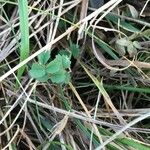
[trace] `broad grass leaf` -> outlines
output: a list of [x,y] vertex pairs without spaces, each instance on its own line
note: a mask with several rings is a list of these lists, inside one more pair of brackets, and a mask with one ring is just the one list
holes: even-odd
[[44,76],[46,73],[45,69],[42,65],[35,63],[34,63],[31,68],[30,72],[29,72],[31,76],[31,77],[35,78],[39,78]]
[[119,26],[126,30],[134,33],[135,32],[139,32],[139,29],[138,29],[132,25],[132,24],[127,22],[123,20],[120,20],[120,23],[118,24],[118,19],[120,19],[120,18],[111,14],[107,14],[107,16],[105,16],[106,19],[116,24],[116,25],[120,25]]
[[[29,21],[28,14],[28,0],[19,0],[18,3],[19,18],[17,19],[19,19],[20,31],[21,36],[20,38],[21,42],[20,45],[21,43],[20,52],[20,62],[21,62],[27,58],[28,58],[30,52],[29,35],[29,23],[28,19]],[[20,82],[21,77],[22,77],[24,72],[27,65],[25,65],[23,66],[18,69],[17,76],[17,77]],[[19,88],[19,85],[17,81],[16,82],[16,89]]]
[[42,52],[42,53],[38,55],[38,59],[40,64],[45,65],[49,59],[50,57],[50,51],[44,51],[46,52]]

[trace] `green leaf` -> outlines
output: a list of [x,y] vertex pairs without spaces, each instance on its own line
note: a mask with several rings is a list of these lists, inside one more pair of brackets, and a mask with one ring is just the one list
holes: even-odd
[[47,118],[44,116],[42,116],[40,117],[41,123],[43,126],[45,128],[49,131],[51,131],[53,127],[53,122],[52,122]]
[[138,41],[134,41],[133,44],[134,47],[138,49],[142,49],[142,48],[139,42]]
[[[21,41],[20,46],[21,44],[20,51],[20,62],[21,62],[27,58],[28,58],[30,50],[28,49],[30,49],[29,46],[29,28],[28,13],[28,0],[19,0],[18,3],[19,19],[20,27]],[[17,76],[17,77],[20,82],[20,80],[24,72],[27,65],[26,65],[22,66],[22,67],[18,69]],[[17,81],[16,84],[16,88],[20,87],[19,86]]]
[[64,70],[60,70],[60,71],[56,73],[51,75],[50,79],[51,79],[53,83],[64,83],[66,79],[66,71]]
[[124,56],[126,52],[125,47],[118,44],[115,45],[116,50],[120,56]]
[[[139,32],[139,29],[138,29],[132,25],[132,24],[127,22],[123,20],[120,20],[119,26],[126,30],[134,33],[135,32]],[[110,21],[111,21],[117,25],[118,25],[118,21],[119,17],[117,16],[112,15],[114,14],[106,14],[108,15],[104,17],[109,20]]]
[[62,55],[62,62],[63,66],[65,69],[70,68],[71,62],[68,56],[64,55]]
[[71,57],[71,53],[69,51],[65,50],[60,50],[59,53],[61,55],[65,55],[69,57],[70,58]]
[[44,52],[43,52],[39,55],[38,56],[39,63],[45,65],[49,59],[50,57],[50,51],[46,51]]
[[32,65],[31,71],[30,69],[30,73],[31,77],[35,78],[39,78],[45,75],[46,73],[45,69],[42,65],[35,63]]
[[122,39],[117,39],[116,42],[116,44],[123,46],[128,46],[130,42],[127,38],[120,38]]
[[137,53],[137,49],[133,46],[133,43],[132,43],[127,46],[127,50],[129,54],[130,57],[134,57]]
[[138,15],[138,11],[135,9],[136,8],[131,5],[127,4],[127,8],[128,7],[131,14],[132,18],[137,19],[139,14]]
[[60,61],[62,64],[62,56],[59,54],[57,54],[55,60]]
[[96,8],[97,9],[105,4],[104,1],[105,0],[90,0],[90,4],[92,8]]
[[48,81],[49,77],[48,74],[45,74],[45,75],[39,78],[36,78],[36,80],[43,82],[44,82]]
[[70,43],[70,47],[72,54],[74,58],[78,58],[79,56],[79,45],[75,44],[71,42]]
[[55,73],[59,71],[62,65],[62,61],[55,59],[49,63],[46,67],[46,71],[47,73],[51,73],[51,74]]
[[71,78],[70,75],[70,73],[66,72],[65,76],[66,74],[65,83],[68,84]]

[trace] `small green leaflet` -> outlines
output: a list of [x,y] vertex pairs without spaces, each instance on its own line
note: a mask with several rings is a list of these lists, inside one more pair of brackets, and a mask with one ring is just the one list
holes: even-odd
[[61,55],[65,55],[69,57],[70,59],[71,55],[71,52],[70,52],[66,50],[60,50],[59,53]]
[[68,56],[66,55],[62,55],[62,62],[63,66],[65,69],[70,68],[71,62]]
[[37,63],[33,64],[31,69],[30,72],[31,77],[36,78],[36,79],[42,77],[46,74],[45,68],[41,65]]
[[45,82],[48,81],[49,77],[49,76],[50,75],[46,74],[45,75],[39,78],[36,78],[37,80],[41,82]]
[[53,83],[61,83],[65,82],[66,76],[66,71],[64,70],[60,70],[60,71],[56,73],[51,75],[50,79],[51,79]]
[[53,74],[54,73],[58,72],[60,70],[62,62],[58,60],[55,59],[49,63],[46,67],[46,72],[49,73]]
[[44,51],[46,52],[42,52],[42,53],[38,55],[38,59],[40,64],[45,65],[49,59],[50,57],[50,51]]
[[79,56],[79,45],[75,44],[70,41],[70,47],[72,55],[74,58],[78,58]]

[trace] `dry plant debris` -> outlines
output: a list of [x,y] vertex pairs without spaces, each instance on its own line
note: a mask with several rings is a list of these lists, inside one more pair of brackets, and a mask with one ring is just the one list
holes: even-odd
[[125,149],[146,150],[150,150],[150,54],[150,0],[101,0],[47,0],[43,1],[39,0],[0,0],[0,94],[0,149],[19,150],[25,149],[34,150],[53,150],[57,149],[64,150],[120,150]]

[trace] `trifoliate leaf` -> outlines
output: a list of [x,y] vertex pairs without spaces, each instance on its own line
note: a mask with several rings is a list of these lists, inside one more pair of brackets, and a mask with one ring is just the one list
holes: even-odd
[[31,77],[35,78],[39,78],[45,75],[46,73],[45,69],[42,65],[35,63],[34,63],[31,68],[30,73]]
[[45,75],[39,78],[36,78],[36,80],[43,82],[44,82],[48,81],[49,77],[48,74],[45,74]]
[[50,78],[53,83],[64,83],[66,78],[66,71],[64,70],[60,70],[60,71],[54,74],[52,74]]
[[65,69],[70,68],[70,66],[71,62],[68,56],[64,55],[62,55],[62,64]]
[[55,59],[49,63],[46,67],[46,72],[49,73],[53,74],[54,73],[58,72],[62,66],[62,61]]
[[44,51],[46,52],[42,52],[42,53],[38,55],[38,59],[40,64],[45,65],[49,59],[50,57],[50,51]]

